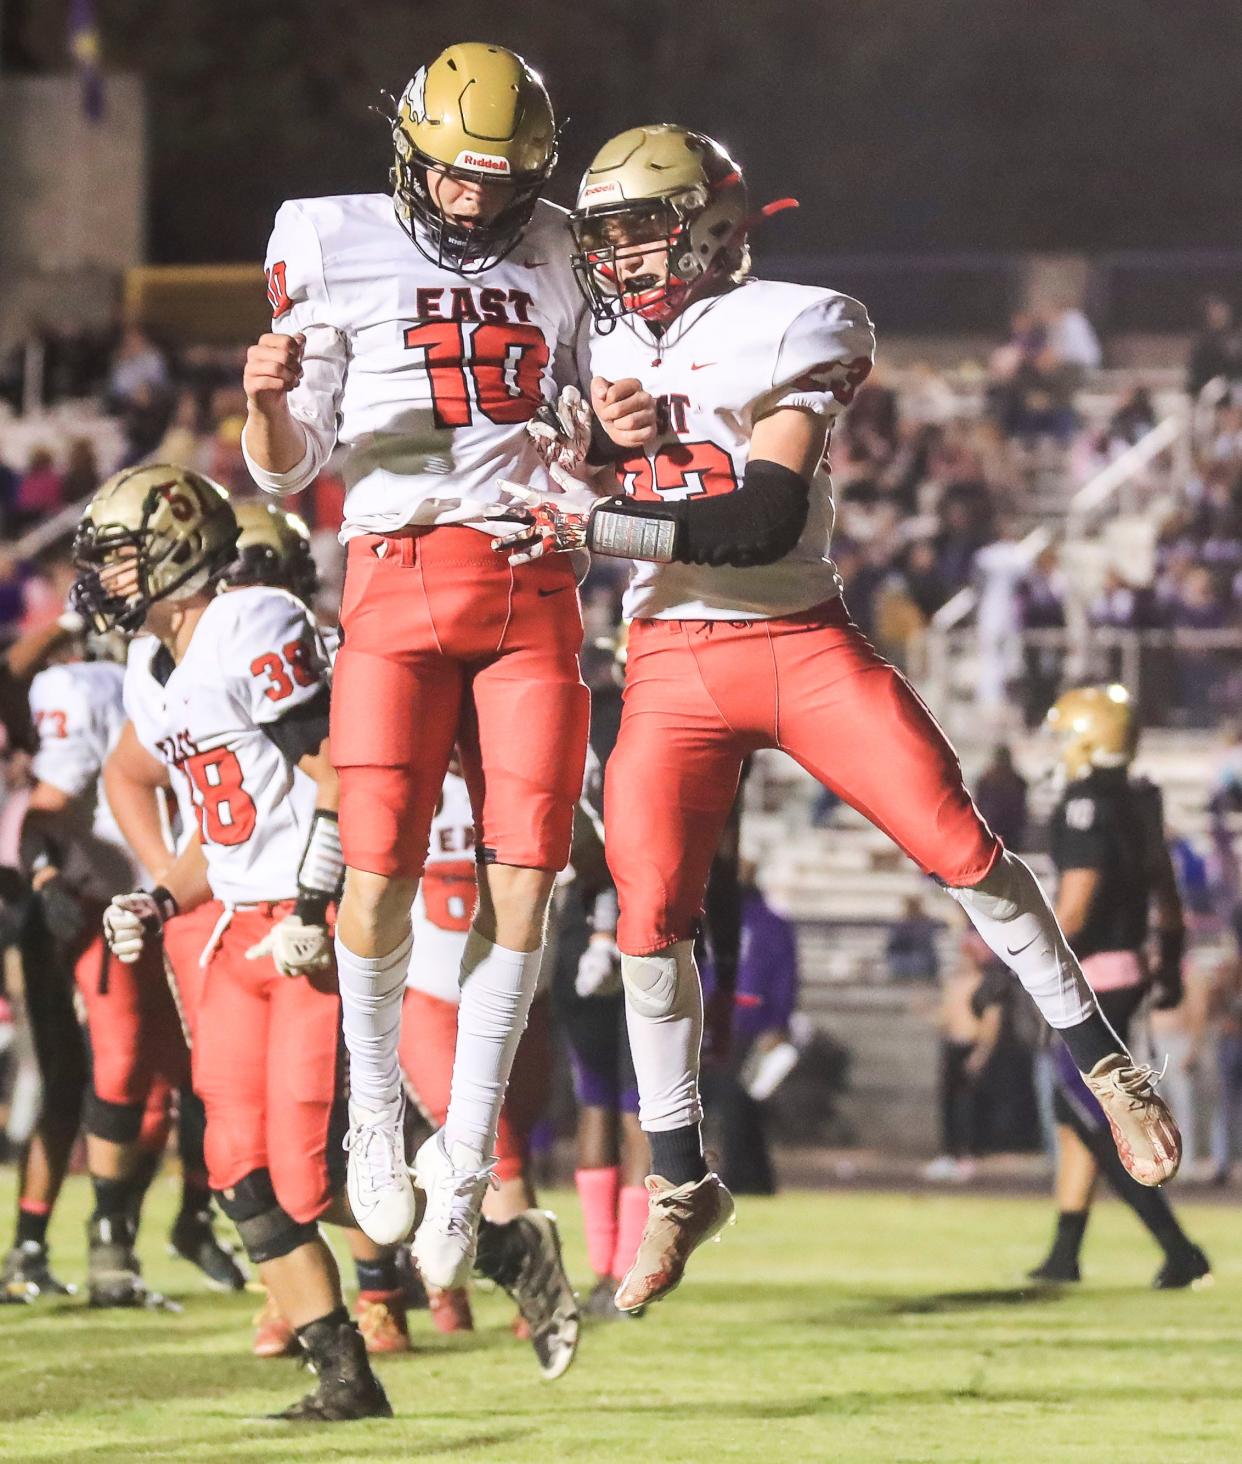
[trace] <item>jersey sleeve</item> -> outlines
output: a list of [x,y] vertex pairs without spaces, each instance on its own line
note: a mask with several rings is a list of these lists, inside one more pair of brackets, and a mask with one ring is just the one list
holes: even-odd
[[273,333],[305,335],[302,382],[288,395],[289,410],[307,432],[307,453],[302,463],[283,475],[270,473],[251,460],[243,434],[243,452],[254,480],[269,491],[290,492],[305,486],[323,466],[335,446],[339,406],[348,362],[348,343],[344,333],[335,322],[325,271],[321,243],[313,223],[299,202],[290,200],[279,208],[267,250],[265,270]]
[[93,787],[100,774],[102,751],[95,734],[88,694],[65,667],[53,667],[34,677],[30,692],[30,707],[36,730],[37,746],[32,768],[35,778],[76,799]]
[[778,350],[771,386],[752,411],[755,420],[783,407],[800,408],[831,419],[851,403],[854,394],[871,370],[875,348],[874,330],[864,305],[848,296],[833,294],[817,301],[800,312],[788,326]]
[[1108,827],[1109,810],[1103,801],[1086,793],[1071,793],[1065,800],[1054,823],[1052,854],[1058,870],[1081,869],[1104,871],[1115,861],[1114,842],[1110,837]]
[[220,650],[223,673],[245,717],[256,726],[271,725],[322,697],[329,684],[328,658],[320,635],[309,613],[294,597],[275,591],[253,596],[234,591],[239,601],[231,633],[221,635]]

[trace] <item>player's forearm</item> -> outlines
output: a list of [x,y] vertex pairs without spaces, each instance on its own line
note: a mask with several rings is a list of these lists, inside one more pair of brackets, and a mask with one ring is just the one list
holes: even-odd
[[178,913],[184,913],[204,903],[212,897],[207,875],[207,862],[197,833],[183,849],[158,883],[171,894],[177,905]]
[[150,785],[130,778],[110,761],[104,768],[104,791],[121,833],[138,860],[157,881],[162,880],[174,861],[174,852],[169,845],[160,808],[161,791]]
[[243,435],[243,449],[248,464],[266,474],[287,476],[303,465],[309,454],[313,457],[309,433],[285,405],[281,408],[263,412],[250,409]]

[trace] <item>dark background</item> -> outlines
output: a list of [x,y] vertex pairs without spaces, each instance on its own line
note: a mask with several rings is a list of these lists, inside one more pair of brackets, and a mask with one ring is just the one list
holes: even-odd
[[[640,121],[677,120],[725,141],[746,167],[756,201],[795,193],[804,207],[770,226],[771,247],[784,251],[1088,250],[1237,244],[1242,238],[1242,5],[1233,0],[824,0],[514,0],[462,3],[416,0],[97,0],[105,63],[147,78],[151,137],[150,257],[157,262],[244,259],[261,254],[274,209],[285,196],[385,188],[389,149],[385,126],[367,108],[452,40],[494,40],[514,47],[543,72],[559,116],[568,121],[552,196],[565,202],[589,156],[609,134]],[[66,0],[1,0],[3,63],[15,69],[64,69]]]

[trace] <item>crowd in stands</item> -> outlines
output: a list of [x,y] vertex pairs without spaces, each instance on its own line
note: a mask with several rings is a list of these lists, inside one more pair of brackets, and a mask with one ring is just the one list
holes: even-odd
[[[1028,722],[1039,719],[1060,674],[1059,656],[1045,648],[1020,651],[1017,631],[1066,625],[1066,589],[1055,547],[1034,560],[1016,547],[1032,520],[1026,502],[1033,467],[1044,463],[1080,479],[1139,440],[1157,421],[1151,393],[1141,382],[1122,394],[1105,422],[1085,420],[1077,399],[1086,378],[1103,361],[1099,338],[1081,309],[1063,306],[1041,312],[1019,311],[985,366],[951,376],[923,364],[890,376],[881,362],[833,434],[830,453],[838,509],[833,547],[852,613],[885,654],[904,666],[935,613],[967,585],[980,590],[979,633],[1002,650],[983,674],[982,700],[1001,703],[1021,680]],[[28,440],[21,462],[5,451],[0,423],[0,543],[14,539],[71,503],[83,501],[106,473],[132,462],[161,457],[194,465],[242,496],[254,492],[239,449],[245,406],[240,387],[242,351],[185,347],[173,353],[137,324],[118,324],[100,335],[44,328],[0,365],[0,402],[18,410],[26,394],[25,372],[38,369],[44,404],[94,399],[115,433],[105,452],[90,436],[72,437],[55,445]],[[1242,393],[1224,392],[1200,440],[1193,475],[1159,529],[1154,583],[1133,583],[1117,565],[1088,607],[1089,622],[1103,629],[1223,629],[1242,624]],[[1221,378],[1242,382],[1242,336],[1228,302],[1210,299],[1190,353],[1186,384],[1192,393]],[[0,636],[17,631],[44,599],[44,567],[0,554]],[[329,469],[297,505],[317,535],[330,598],[339,568],[331,537],[338,525],[343,486]],[[589,639],[615,637],[625,568],[597,562],[584,587]],[[1212,709],[1213,664],[1209,656],[1184,690],[1199,720]]]

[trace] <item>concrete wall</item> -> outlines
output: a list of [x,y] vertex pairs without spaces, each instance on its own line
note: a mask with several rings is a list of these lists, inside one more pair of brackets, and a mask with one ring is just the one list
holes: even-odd
[[136,77],[112,76],[107,79],[105,116],[94,124],[83,115],[78,82],[71,76],[5,76],[0,76],[0,343],[12,340],[33,316],[90,323],[106,319],[117,297],[117,281],[124,270],[143,261],[145,250],[146,187],[145,105],[142,83]]

